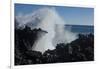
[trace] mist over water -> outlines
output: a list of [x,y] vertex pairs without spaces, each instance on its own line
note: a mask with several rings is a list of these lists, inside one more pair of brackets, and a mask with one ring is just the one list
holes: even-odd
[[37,28],[41,28],[43,30],[49,32],[47,33],[38,33],[42,35],[38,35],[38,39],[36,41],[34,45],[33,43],[32,50],[38,51],[41,51],[42,53],[46,51],[45,50],[51,49],[49,50],[55,49],[56,45],[60,43],[69,43],[77,38],[77,34],[73,33],[69,30],[65,30],[65,24],[68,24],[66,23],[65,23],[63,19],[61,17],[57,12],[55,8],[51,8],[45,7],[46,8],[37,9],[39,10],[35,11],[34,12],[29,14],[16,16],[16,19],[18,22],[19,23],[17,28],[24,28],[26,24],[27,25],[30,27],[31,27],[31,29]]

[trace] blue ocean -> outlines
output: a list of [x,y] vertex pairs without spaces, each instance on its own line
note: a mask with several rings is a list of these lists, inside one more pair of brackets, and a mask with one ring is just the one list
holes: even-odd
[[94,31],[94,26],[89,25],[91,26],[87,25],[65,25],[65,29],[68,30],[69,30],[74,33],[85,34],[87,34],[92,33],[93,35]]

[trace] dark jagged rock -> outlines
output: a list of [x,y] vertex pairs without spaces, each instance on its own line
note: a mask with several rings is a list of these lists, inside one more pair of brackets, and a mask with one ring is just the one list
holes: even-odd
[[15,29],[15,65],[21,65],[36,64],[54,63],[61,62],[69,62],[84,61],[93,61],[94,59],[94,35],[90,33],[91,34],[79,34],[79,38],[78,38],[70,43],[66,44],[65,43],[61,43],[57,44],[56,48],[53,50],[49,50],[45,51],[42,55],[42,53],[38,51],[34,51],[32,50],[32,46],[38,37],[38,32],[42,32],[40,31],[47,33],[49,32],[43,31],[43,30],[39,28],[40,29],[33,29],[33,30],[26,26],[24,29]]

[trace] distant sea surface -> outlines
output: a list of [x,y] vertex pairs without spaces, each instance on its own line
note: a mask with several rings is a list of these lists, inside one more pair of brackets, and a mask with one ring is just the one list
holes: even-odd
[[94,31],[94,26],[84,25],[65,25],[65,29],[68,30],[69,30],[74,33],[85,34],[92,33],[93,35]]

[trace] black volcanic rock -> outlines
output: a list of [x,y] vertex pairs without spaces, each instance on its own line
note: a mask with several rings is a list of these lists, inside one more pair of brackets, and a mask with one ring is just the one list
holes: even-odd
[[32,48],[33,45],[36,40],[37,40],[38,36],[42,36],[41,37],[45,34],[39,35],[42,33],[48,33],[47,31],[43,31],[43,30],[39,28],[40,29],[33,29],[33,30],[29,27],[27,26],[23,29],[15,29],[15,65],[21,65],[36,64],[54,63],[63,62],[70,62],[85,61],[93,61],[94,59],[94,35],[90,33],[91,34],[81,34],[77,35],[80,36],[75,40],[70,43],[66,44],[65,43],[61,43],[57,44],[56,48],[53,50],[48,50],[50,49],[46,50],[43,54],[41,52],[37,51],[33,51]]
[[[42,30],[39,28],[40,29],[35,29],[31,30],[31,28],[27,26],[23,29],[15,29],[15,62],[16,66],[18,64],[23,64],[24,62],[23,63],[19,63],[19,60],[20,62],[23,58],[25,61],[26,62],[28,61],[24,59],[26,58],[31,57],[35,57],[33,56],[36,52],[38,54],[35,50],[34,52],[32,51],[32,47],[34,43],[38,38],[38,34],[40,34],[44,32],[44,33],[48,33],[47,32]],[[32,56],[32,52],[33,54]],[[36,54],[35,56],[37,56]],[[30,56],[29,57],[29,55],[30,55]],[[41,55],[39,55],[39,56],[40,56]],[[31,59],[30,58],[30,60],[31,60]]]

